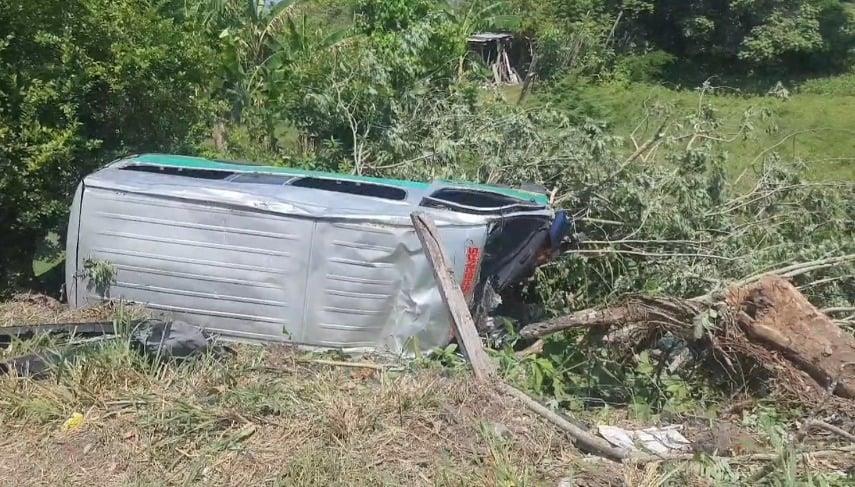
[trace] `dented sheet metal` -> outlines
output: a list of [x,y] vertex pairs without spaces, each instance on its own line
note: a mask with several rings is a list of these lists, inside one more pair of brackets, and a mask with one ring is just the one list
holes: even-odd
[[[404,201],[282,185],[237,183],[232,181],[122,170],[127,161],[119,161],[86,178],[75,195],[68,232],[67,293],[71,305],[79,307],[97,303],[103,298],[83,270],[87,259],[109,261],[117,272],[105,297],[141,302],[151,309],[232,339],[291,342],[313,346],[400,352],[412,346],[423,350],[448,343],[451,324],[409,216],[432,189],[409,188]],[[433,208],[419,208],[432,214],[438,225],[457,276],[471,294],[478,269],[471,259],[482,254],[490,229],[498,218],[508,219],[513,215],[469,214]],[[525,213],[549,217],[552,211],[542,206]]]

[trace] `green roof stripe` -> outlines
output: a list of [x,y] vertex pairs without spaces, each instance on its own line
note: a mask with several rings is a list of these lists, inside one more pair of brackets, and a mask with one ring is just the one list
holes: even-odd
[[[217,170],[239,172],[281,174],[287,175],[337,179],[358,182],[367,182],[409,189],[416,189],[425,190],[431,187],[429,183],[413,181],[352,175],[348,174],[298,169],[283,167],[219,161],[199,157],[163,154],[144,154],[130,158],[128,162],[179,168]],[[494,192],[511,197],[544,205],[548,204],[548,197],[543,194],[522,190],[468,182],[442,181],[450,186],[463,187]]]

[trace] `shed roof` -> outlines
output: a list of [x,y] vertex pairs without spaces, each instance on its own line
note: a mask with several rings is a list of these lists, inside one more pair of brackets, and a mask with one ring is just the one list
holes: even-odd
[[509,40],[513,38],[513,34],[507,33],[482,32],[473,34],[467,40],[472,43],[483,43],[496,41],[501,40]]

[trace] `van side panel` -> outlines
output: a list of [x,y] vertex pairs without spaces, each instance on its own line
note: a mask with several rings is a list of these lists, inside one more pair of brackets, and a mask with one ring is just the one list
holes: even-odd
[[[365,222],[317,221],[311,261],[312,276],[307,282],[306,328],[300,341],[322,346],[369,348],[397,351],[403,350],[414,336],[422,349],[445,345],[450,338],[450,318],[440,296],[431,267],[427,261],[413,227]],[[467,246],[483,247],[486,236],[485,225],[471,226],[443,226],[440,230],[449,255],[463,256]],[[464,274],[465,262],[452,262],[456,278],[459,282]]]
[[[301,318],[305,295],[305,280],[313,221],[194,202],[140,195],[89,187],[81,216],[77,265],[80,270],[86,258],[109,261],[118,270],[107,297],[132,300],[174,317],[237,338],[287,340],[301,336]],[[88,281],[76,305],[94,304],[102,298]]]
[[[77,286],[74,306],[94,305],[105,298],[135,301],[156,311],[233,339],[295,342],[314,346],[399,352],[412,346],[423,350],[446,344],[450,338],[450,316],[442,301],[419,240],[408,220],[366,222],[361,219],[301,217],[201,201],[128,192],[89,185],[74,201],[79,208],[70,225],[68,249],[75,262],[68,267],[68,281]],[[468,250],[474,247],[483,252],[488,230],[485,224],[438,224],[458,283],[465,275]],[[116,268],[115,280],[103,297],[90,280],[80,274],[87,259],[107,261]]]
[[82,181],[76,189],[70,209],[69,221],[67,231],[65,269],[66,282],[65,289],[65,294],[69,304],[72,307],[78,307],[77,284],[79,270],[77,266],[78,262],[78,248],[79,218],[82,207],[82,201],[84,186]]

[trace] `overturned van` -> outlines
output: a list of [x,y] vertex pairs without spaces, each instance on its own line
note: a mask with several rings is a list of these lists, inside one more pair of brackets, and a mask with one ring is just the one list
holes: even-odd
[[[66,292],[70,305],[81,308],[106,298],[130,300],[234,340],[283,341],[313,346],[398,352],[409,347],[424,349],[446,344],[450,337],[450,317],[442,302],[409,215],[418,210],[434,217],[460,286],[472,304],[487,287],[500,289],[527,276],[542,257],[551,253],[567,229],[563,214],[557,219],[544,194],[501,187],[439,181],[428,183],[259,166],[172,155],[149,154],[128,157],[110,164],[85,178],[75,192],[68,229],[66,275]],[[106,290],[99,289],[87,269],[90,262],[109,262],[113,272]]]

